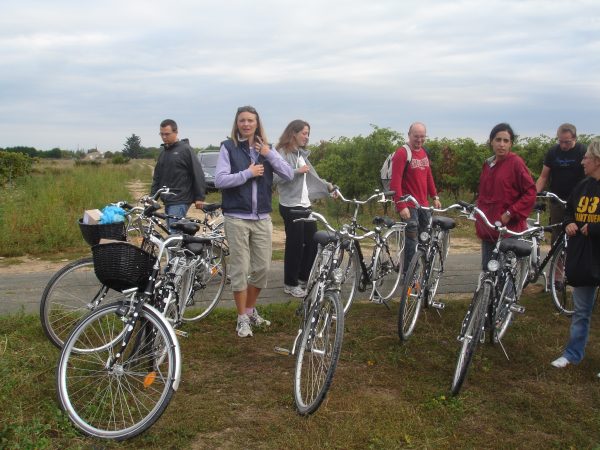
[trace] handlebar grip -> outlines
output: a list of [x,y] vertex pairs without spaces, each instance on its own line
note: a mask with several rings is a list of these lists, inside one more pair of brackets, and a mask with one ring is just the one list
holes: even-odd
[[541,191],[537,193],[537,196],[543,197],[547,196],[547,193],[549,192],[545,191]]
[[221,204],[219,203],[215,203],[211,204],[205,204],[202,209],[205,212],[211,212],[215,211],[220,208],[221,208]]
[[133,206],[126,202],[123,202],[121,206],[123,209],[130,210],[134,208]]
[[388,197],[389,195],[390,197],[395,195],[396,193],[395,191],[391,190],[384,192],[384,196]]
[[462,207],[468,210],[472,210],[474,207],[474,205],[470,204],[467,202],[460,200],[456,203],[458,204]]

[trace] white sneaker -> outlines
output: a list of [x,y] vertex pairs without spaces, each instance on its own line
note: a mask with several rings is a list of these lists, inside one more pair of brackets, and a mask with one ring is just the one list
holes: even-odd
[[299,286],[289,286],[284,284],[284,293],[289,294],[293,296],[298,298],[302,298],[306,296],[306,291]]
[[569,360],[566,358],[562,356],[551,362],[551,365],[556,368],[563,368],[570,364]]
[[250,324],[250,318],[245,314],[238,316],[237,325],[236,330],[239,337],[249,337],[253,335]]
[[270,321],[260,316],[256,308],[253,308],[253,313],[248,316],[249,318],[250,324],[253,326],[263,326],[267,327],[271,325]]
[[298,286],[302,288],[304,290],[306,290],[307,286],[307,281],[299,280],[298,282]]

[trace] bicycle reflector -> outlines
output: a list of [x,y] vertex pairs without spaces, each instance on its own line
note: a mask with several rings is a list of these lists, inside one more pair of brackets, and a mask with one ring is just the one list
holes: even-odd
[[143,382],[144,388],[147,388],[151,386],[154,382],[156,378],[156,373],[155,371],[151,371],[153,372],[149,372],[144,378],[144,380]]
[[492,259],[488,262],[487,266],[489,271],[494,272],[498,270],[500,265],[498,260]]

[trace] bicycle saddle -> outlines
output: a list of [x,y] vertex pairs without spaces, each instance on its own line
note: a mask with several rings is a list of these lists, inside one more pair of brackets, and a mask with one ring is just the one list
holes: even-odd
[[455,228],[456,224],[455,220],[451,218],[442,216],[433,216],[432,221],[432,226],[439,226],[441,229],[446,230],[450,230],[454,228]]
[[499,248],[501,252],[505,252],[510,251],[514,252],[517,257],[524,257],[529,256],[532,250],[531,243],[526,241],[514,239],[504,239],[500,244]]
[[200,225],[196,223],[192,222],[180,221],[172,224],[171,227],[172,229],[180,231],[185,234],[189,235],[193,235],[200,229]]
[[338,238],[336,234],[331,232],[327,230],[318,230],[314,235],[314,241],[323,246],[324,246],[331,242],[335,242]]

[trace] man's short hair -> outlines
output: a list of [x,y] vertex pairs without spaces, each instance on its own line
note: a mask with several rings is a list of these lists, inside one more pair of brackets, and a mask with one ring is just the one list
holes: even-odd
[[170,126],[173,132],[177,132],[177,124],[174,120],[170,119],[164,119],[160,124],[160,128],[164,128],[165,127]]
[[575,138],[577,137],[576,127],[572,124],[568,123],[564,123],[559,126],[557,132],[557,137],[561,134],[566,132],[570,132],[574,139]]

